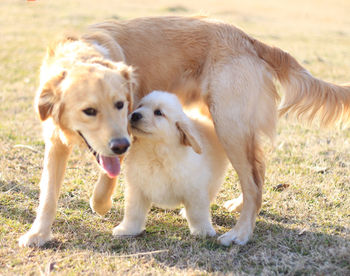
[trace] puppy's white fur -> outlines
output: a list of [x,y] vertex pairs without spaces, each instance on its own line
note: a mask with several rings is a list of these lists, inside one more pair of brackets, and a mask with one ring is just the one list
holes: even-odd
[[[134,141],[125,161],[126,177],[127,182],[125,196],[126,200],[124,218],[122,222],[114,229],[113,234],[117,236],[136,235],[144,230],[147,213],[152,203],[159,207],[172,208],[181,204],[185,205],[185,215],[189,225],[191,233],[195,235],[212,236],[216,234],[211,222],[209,209],[210,203],[214,198],[221,184],[228,162],[224,151],[216,136],[212,122],[204,118],[191,119],[183,112],[181,104],[175,95],[164,92],[155,91],[142,99],[138,108],[129,116],[132,133],[134,137]],[[143,117],[134,121],[132,116],[137,113]]]

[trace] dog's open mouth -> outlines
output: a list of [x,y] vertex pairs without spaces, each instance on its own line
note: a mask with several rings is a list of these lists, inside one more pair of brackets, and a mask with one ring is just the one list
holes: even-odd
[[107,173],[110,178],[114,178],[118,176],[120,172],[120,161],[118,157],[116,156],[104,156],[96,152],[90,145],[80,131],[78,131],[79,135],[82,137],[90,152],[92,152],[95,157],[97,162],[103,170]]

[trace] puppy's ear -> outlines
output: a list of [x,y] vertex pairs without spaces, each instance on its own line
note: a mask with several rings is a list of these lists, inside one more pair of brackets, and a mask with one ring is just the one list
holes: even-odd
[[66,71],[61,71],[61,72],[54,76],[50,79],[43,85],[41,87],[37,92],[36,101],[36,107],[41,120],[44,121],[49,117],[52,116],[53,112],[56,108],[54,106],[58,104],[60,97],[60,93],[58,87],[58,86],[65,77],[66,75]]
[[125,79],[128,86],[129,94],[127,95],[127,99],[129,103],[128,109],[130,114],[133,110],[133,96],[137,88],[137,83],[138,85],[136,74],[134,68],[131,66],[129,66],[122,62],[117,62],[116,65],[117,65],[117,69],[123,78]]
[[177,123],[176,121],[176,125],[179,131],[180,135],[180,141],[183,145],[190,146],[191,146],[196,153],[201,154],[202,152],[202,150],[200,144],[197,140],[198,140],[188,124],[188,123],[178,121]]

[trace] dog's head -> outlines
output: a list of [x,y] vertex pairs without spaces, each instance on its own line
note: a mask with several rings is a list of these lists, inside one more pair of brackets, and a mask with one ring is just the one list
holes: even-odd
[[97,161],[110,177],[114,177],[120,172],[120,163],[118,157],[126,152],[130,144],[130,139],[127,128],[127,117],[132,107],[132,95],[134,87],[136,83],[132,68],[122,63],[115,63],[109,62],[101,63],[97,62],[95,63],[86,63],[76,64],[68,70],[64,69],[57,69],[53,72],[43,72],[41,78],[45,79],[37,92],[36,104],[37,110],[41,120],[44,121],[51,118],[56,125],[64,132],[77,136],[83,140],[96,157]]
[[129,119],[131,132],[136,138],[143,139],[152,139],[155,143],[162,142],[162,143],[181,144],[187,146],[191,146],[196,153],[201,154],[201,146],[197,134],[194,130],[190,120],[183,111],[180,103],[178,99],[175,95],[166,92],[154,91],[143,98],[134,112],[129,115]]

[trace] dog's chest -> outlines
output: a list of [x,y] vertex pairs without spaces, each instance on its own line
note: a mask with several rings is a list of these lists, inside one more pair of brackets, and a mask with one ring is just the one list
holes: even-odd
[[136,185],[146,197],[156,205],[160,207],[173,208],[182,203],[186,192],[186,180],[182,169],[173,164],[168,164],[160,162],[157,160],[149,160],[149,162],[141,164],[132,168],[133,172],[128,178],[129,184]]

